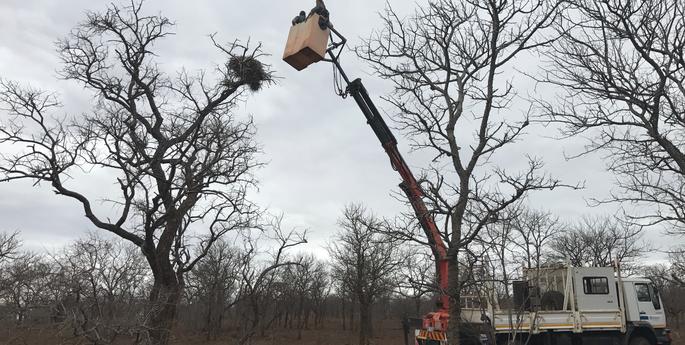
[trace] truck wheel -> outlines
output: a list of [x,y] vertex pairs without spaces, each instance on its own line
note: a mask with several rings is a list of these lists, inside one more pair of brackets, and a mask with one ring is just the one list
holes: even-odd
[[631,339],[629,345],[652,345],[650,342],[650,341],[643,337],[638,336]]

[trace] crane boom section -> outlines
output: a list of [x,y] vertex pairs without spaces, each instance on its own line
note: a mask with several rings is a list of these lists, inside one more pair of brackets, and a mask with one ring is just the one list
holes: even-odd
[[424,194],[411,170],[403,158],[397,147],[397,141],[376,107],[360,79],[357,79],[349,83],[348,91],[353,97],[367,119],[368,123],[378,138],[389,157],[393,168],[401,175],[402,181],[401,187],[407,196],[415,212],[422,227],[426,232],[429,241],[439,259],[443,259],[447,257],[447,250],[440,233],[433,218],[429,212],[423,200]]
[[365,116],[367,121],[389,157],[393,168],[399,173],[402,179],[401,188],[406,195],[429,242],[434,255],[437,261],[439,281],[439,286],[441,290],[441,301],[443,308],[447,308],[448,304],[447,289],[447,273],[448,269],[447,250],[438,228],[423,199],[424,193],[415,177],[399,151],[397,145],[397,141],[370,97],[361,80],[356,79],[348,83],[347,92],[352,96]]

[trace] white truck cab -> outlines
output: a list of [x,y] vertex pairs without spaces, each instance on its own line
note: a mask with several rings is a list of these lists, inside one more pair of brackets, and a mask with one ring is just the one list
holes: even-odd
[[666,317],[662,302],[658,291],[650,281],[646,279],[636,278],[623,278],[623,289],[625,296],[625,304],[626,321],[635,323],[638,322],[645,322],[655,329],[666,328]]

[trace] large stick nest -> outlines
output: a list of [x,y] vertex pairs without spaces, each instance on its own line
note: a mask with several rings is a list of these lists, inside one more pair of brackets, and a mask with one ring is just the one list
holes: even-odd
[[264,82],[269,81],[271,77],[263,64],[254,57],[246,56],[234,56],[229,60],[228,67],[229,69],[240,82],[249,86],[252,91],[256,91],[260,90]]

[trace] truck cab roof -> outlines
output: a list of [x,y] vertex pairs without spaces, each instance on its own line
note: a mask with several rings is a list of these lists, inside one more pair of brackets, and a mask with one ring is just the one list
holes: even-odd
[[648,279],[643,277],[630,277],[628,278],[622,278],[622,281],[626,282],[641,283],[650,283],[652,282]]

